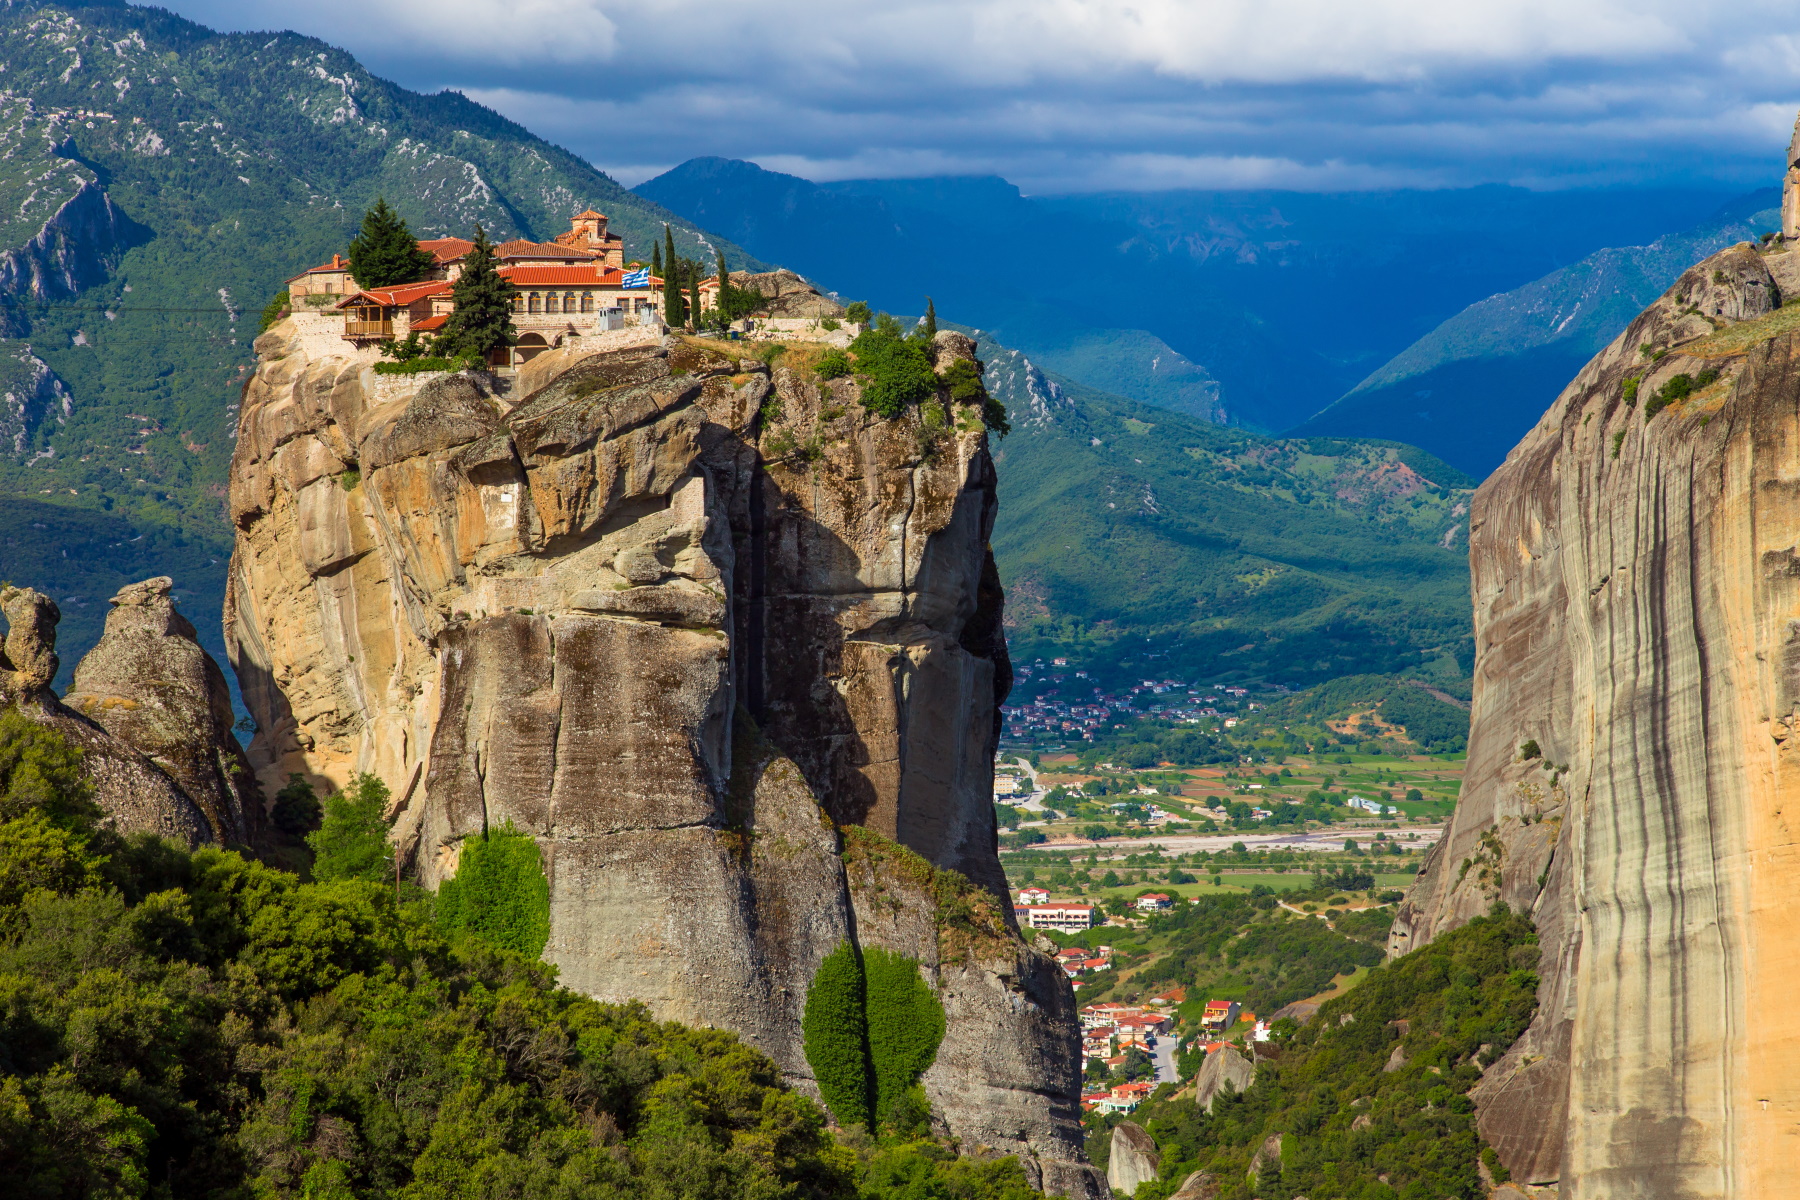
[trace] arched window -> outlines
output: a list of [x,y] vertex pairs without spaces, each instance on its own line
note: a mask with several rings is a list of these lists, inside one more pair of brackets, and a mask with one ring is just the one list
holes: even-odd
[[565,293],[563,297],[562,310],[565,313],[572,313],[577,312],[575,296],[571,293]]
[[542,300],[539,293],[533,291],[529,296],[529,306],[528,311],[531,313],[537,313],[541,311]]

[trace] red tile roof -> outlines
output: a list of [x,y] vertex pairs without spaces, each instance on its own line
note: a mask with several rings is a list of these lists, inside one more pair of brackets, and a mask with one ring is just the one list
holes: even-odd
[[364,304],[374,303],[386,306],[403,306],[427,296],[446,293],[452,291],[452,285],[449,281],[432,280],[377,289],[366,289],[347,296],[334,307],[339,308],[348,308],[360,302]]
[[473,248],[473,243],[465,239],[453,237],[419,240],[418,245],[419,249],[431,255],[436,263],[440,265],[460,259]]
[[443,327],[447,320],[449,314],[436,314],[410,324],[411,331],[434,331]]
[[576,261],[588,261],[598,256],[597,252],[592,252],[554,243],[540,243],[522,239],[513,239],[494,247],[495,255],[502,260],[518,258],[540,258]]
[[574,220],[593,219],[599,219],[604,220],[608,219],[605,215],[590,208],[589,209],[575,215]]
[[[619,287],[623,275],[616,267],[599,271],[594,264],[579,265],[549,265],[519,264],[499,268],[497,273],[517,286],[573,287],[578,286],[601,287]],[[653,279],[653,283],[659,285],[661,281]]]

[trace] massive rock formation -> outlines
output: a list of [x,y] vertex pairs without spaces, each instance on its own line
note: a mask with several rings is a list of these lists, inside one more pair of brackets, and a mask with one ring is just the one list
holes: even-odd
[[[570,352],[513,393],[480,376],[377,377],[370,356],[312,354],[286,323],[259,339],[260,367],[245,391],[230,503],[239,533],[227,607],[227,639],[258,729],[250,754],[267,786],[296,770],[333,784],[370,770],[393,787],[402,860],[430,887],[454,872],[461,840],[507,820],[538,838],[551,880],[550,958],[567,984],[604,1000],[644,1000],[659,1017],[731,1028],[770,1054],[799,1086],[812,1088],[798,1021],[816,965],[844,939],[905,949],[940,990],[950,1029],[924,1084],[935,1112],[966,1145],[1019,1154],[1048,1189],[1095,1195],[1101,1184],[1081,1157],[1077,1102],[1078,1040],[1071,992],[1052,962],[1017,939],[995,853],[990,781],[997,702],[1009,685],[997,582],[985,545],[994,515],[993,471],[977,409],[939,397],[891,422],[867,414],[853,379],[820,383],[798,350],[771,368],[714,344],[659,339],[584,357]],[[940,371],[974,352],[967,338],[941,333],[933,351]]]
[[92,717],[59,702],[49,686],[58,669],[54,632],[62,614],[53,600],[31,588],[0,587],[0,608],[9,627],[0,659],[0,708],[16,705],[27,718],[55,729],[83,752],[85,769],[108,825],[124,833],[151,833],[192,847],[208,841],[247,841],[259,826],[260,800],[248,775],[240,769],[234,790],[214,790],[202,764],[243,763],[243,753],[230,731],[230,711],[221,671],[193,640],[193,628],[172,609],[167,578],[126,587],[113,603],[125,603],[129,615],[110,614],[103,642],[77,667],[76,678],[104,681],[108,692],[75,699]]
[[1559,1181],[1562,1197],[1758,1197],[1792,1192],[1792,1140],[1800,1118],[1800,1037],[1788,1011],[1800,961],[1800,850],[1786,808],[1800,777],[1800,387],[1800,307],[1779,305],[1800,295],[1800,251],[1778,240],[1762,248],[1743,243],[1697,264],[1585,368],[1473,499],[1471,537],[1477,652],[1468,770],[1455,820],[1402,907],[1390,945],[1400,953],[1503,902],[1533,914],[1540,936],[1540,1007],[1533,1026],[1475,1089],[1481,1129],[1520,1183]]

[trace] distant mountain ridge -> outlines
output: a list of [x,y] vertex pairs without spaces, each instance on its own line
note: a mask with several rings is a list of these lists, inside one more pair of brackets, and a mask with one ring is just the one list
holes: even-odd
[[1002,178],[974,177],[813,182],[737,160],[700,157],[638,186],[637,192],[849,296],[898,313],[918,313],[929,290],[943,317],[981,328],[1072,379],[1154,405],[1273,432],[1305,421],[1385,362],[1474,301],[1528,282],[1605,246],[1691,226],[1729,197],[1719,192],[1634,191],[1539,193],[1504,187],[1334,194],[1199,191],[1028,197]]
[[1400,439],[1423,445],[1478,476],[1494,468],[1582,366],[1671,284],[1692,262],[1778,227],[1779,190],[1766,189],[1741,198],[1700,225],[1643,245],[1606,248],[1520,287],[1472,304],[1394,357],[1333,404],[1295,428],[1294,435],[1376,436]]

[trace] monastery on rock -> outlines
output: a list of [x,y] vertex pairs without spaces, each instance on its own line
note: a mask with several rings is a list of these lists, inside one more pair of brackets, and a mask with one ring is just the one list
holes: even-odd
[[[516,238],[494,246],[499,274],[517,288],[512,319],[519,338],[510,356],[512,364],[527,361],[570,336],[582,336],[662,319],[662,279],[643,272],[627,287],[622,237],[607,230],[608,217],[591,209],[574,216],[570,230],[545,243]],[[440,329],[453,309],[452,288],[474,243],[457,237],[419,240],[419,248],[433,258],[430,278],[385,288],[360,288],[341,255],[288,279],[288,292],[293,309],[343,313],[343,338],[358,347]]]

